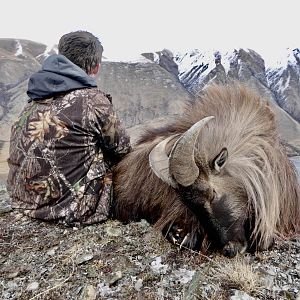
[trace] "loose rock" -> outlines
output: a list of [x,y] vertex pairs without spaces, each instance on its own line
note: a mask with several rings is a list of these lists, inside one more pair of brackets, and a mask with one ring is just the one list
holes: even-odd
[[85,254],[81,255],[77,258],[76,263],[78,265],[80,265],[89,261],[93,259],[93,255],[91,254]]
[[96,298],[96,293],[97,295],[95,287],[93,285],[87,284],[89,285],[84,286],[80,295],[79,300],[95,300]]
[[38,289],[39,287],[39,283],[37,282],[33,282],[31,283],[27,286],[26,291],[33,291]]

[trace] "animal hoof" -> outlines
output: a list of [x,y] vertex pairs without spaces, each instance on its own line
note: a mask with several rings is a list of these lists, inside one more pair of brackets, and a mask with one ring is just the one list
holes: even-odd
[[239,242],[234,242],[232,241],[230,242],[224,246],[223,251],[222,249],[222,254],[227,257],[232,258],[236,256],[237,254],[241,254],[244,253],[247,247]]

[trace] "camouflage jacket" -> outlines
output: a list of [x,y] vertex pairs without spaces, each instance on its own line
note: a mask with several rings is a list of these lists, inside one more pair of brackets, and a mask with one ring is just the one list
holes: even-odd
[[111,167],[130,151],[130,141],[114,111],[112,104],[104,93],[93,87],[75,90],[38,101],[29,102],[12,128],[10,150],[8,162],[10,167],[7,184],[12,200],[13,208],[21,210],[25,214],[34,218],[46,220],[60,220],[68,224],[73,224],[77,222],[84,224],[90,224],[106,220],[109,214],[112,186],[112,176]]

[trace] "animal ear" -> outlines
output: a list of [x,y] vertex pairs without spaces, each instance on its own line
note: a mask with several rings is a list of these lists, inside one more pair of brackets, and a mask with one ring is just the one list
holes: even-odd
[[221,170],[225,165],[227,161],[228,157],[228,152],[227,148],[223,148],[219,154],[213,159],[213,164],[212,162],[213,169],[219,173]]

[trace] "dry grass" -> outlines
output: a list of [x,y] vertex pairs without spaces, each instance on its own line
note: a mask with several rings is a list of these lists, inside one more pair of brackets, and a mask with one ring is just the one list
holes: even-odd
[[[205,262],[205,259],[208,263],[197,271],[201,274],[200,281],[204,280],[203,286],[205,286],[207,281],[213,288],[210,290],[208,298],[203,294],[201,289],[199,290],[200,294],[196,290],[192,295],[192,299],[219,300],[228,299],[230,290],[239,290],[254,296],[261,295],[264,287],[265,287],[259,274],[259,273],[254,270],[253,265],[249,261],[247,256],[239,256],[230,259],[223,256],[215,256],[213,259],[203,254],[198,253],[199,257],[202,257]],[[199,286],[202,286],[201,282],[199,282]],[[188,249],[186,250],[190,251],[192,250]]]
[[233,259],[225,259],[224,257],[216,259],[215,264],[212,268],[209,276],[212,280],[216,282],[225,289],[234,289],[241,290],[245,292],[250,295],[255,295],[259,294],[263,287],[263,284],[260,277],[258,273],[254,271],[253,266],[243,257],[237,257]]
[[196,276],[198,283],[193,287],[191,291],[184,299],[191,300],[203,299],[204,300],[223,300],[228,299],[234,290],[242,291],[249,295],[260,297],[263,293],[264,286],[260,276],[253,268],[245,257],[238,257],[231,259],[226,258],[222,256],[217,256],[213,259],[207,258],[208,262],[199,269]]

